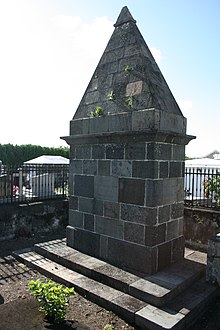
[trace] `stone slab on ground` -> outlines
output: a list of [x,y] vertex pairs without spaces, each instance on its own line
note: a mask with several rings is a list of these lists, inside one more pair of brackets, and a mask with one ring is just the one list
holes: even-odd
[[[205,309],[208,305],[219,293],[219,289],[205,282],[205,276],[200,277],[204,266],[204,261],[199,264],[199,253],[195,252],[197,257],[193,256],[193,251],[187,251],[187,255],[197,261],[187,260],[188,268],[188,272],[192,274],[193,262],[199,275],[197,278],[193,273],[194,284],[187,280],[187,287],[184,288],[180,286],[180,294],[165,303],[159,307],[149,301],[147,302],[132,296],[132,292],[123,293],[123,271],[128,275],[125,278],[126,287],[129,287],[133,280],[136,282],[145,280],[142,273],[141,277],[136,274],[129,273],[128,270],[116,271],[115,266],[112,279],[112,284],[119,274],[119,282],[122,290],[118,290],[111,286],[100,282],[81,273],[75,271],[62,265],[65,256],[72,260],[73,256],[77,257],[81,264],[81,269],[84,269],[82,260],[86,261],[86,267],[91,267],[90,271],[85,271],[90,275],[94,273],[95,265],[95,258],[87,256],[80,257],[81,253],[77,251],[70,253],[68,247],[64,246],[64,250],[62,252],[62,244],[65,244],[65,240],[58,240],[39,244],[35,247],[39,250],[44,250],[46,257],[34,251],[29,250],[25,250],[14,252],[17,259],[51,278],[68,286],[74,286],[76,291],[80,294],[85,296],[90,300],[105,308],[114,312],[131,324],[142,329],[187,329],[192,325]],[[161,277],[159,273],[154,275],[156,281],[161,283],[161,288],[168,286],[169,279],[167,273],[163,270]],[[175,264],[171,273],[171,278],[170,283],[176,278],[173,285],[179,284],[181,276],[177,277],[178,271]],[[101,266],[97,262],[97,268],[106,268],[107,277],[110,277],[110,273],[111,265],[107,264]],[[180,267],[182,274],[182,278],[187,279],[187,270]],[[57,254],[57,262],[47,257],[52,255],[55,250]],[[52,249],[57,244],[59,249]],[[142,292],[142,296],[147,296]],[[101,273],[104,276],[105,271]],[[141,284],[139,289],[141,292]]]
[[197,251],[187,250],[185,258],[182,261],[172,265],[164,270],[152,275],[148,275],[141,273],[134,274],[129,271],[119,268],[96,258],[82,253],[72,248],[66,246],[66,242],[64,238],[63,240],[56,240],[44,243],[35,244],[35,251],[46,257],[86,276],[129,294],[139,299],[156,306],[161,306],[166,303],[167,303],[196,280],[200,278],[205,273],[204,254]]

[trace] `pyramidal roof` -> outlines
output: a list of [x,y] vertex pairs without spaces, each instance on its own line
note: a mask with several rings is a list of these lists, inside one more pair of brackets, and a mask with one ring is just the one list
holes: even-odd
[[158,66],[151,53],[138,28],[134,19],[126,6],[122,9],[114,26],[115,28],[112,35],[89,83],[76,112],[73,119],[84,118],[94,114],[97,108],[101,108],[102,114],[115,114],[130,111],[134,111],[154,108],[182,116],[181,111],[172,94]]

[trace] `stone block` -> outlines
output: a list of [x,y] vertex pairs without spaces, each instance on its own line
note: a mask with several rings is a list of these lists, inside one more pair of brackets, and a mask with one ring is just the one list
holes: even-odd
[[69,197],[69,209],[76,210],[78,209],[78,197],[71,195]]
[[151,143],[147,143],[147,151],[146,158],[149,160],[170,160],[171,158],[172,148],[171,144],[165,143],[161,143],[149,142]]
[[169,241],[157,246],[158,252],[158,262],[157,271],[159,271],[168,266],[171,264],[171,241]]
[[100,258],[104,259],[105,260],[107,259],[108,255],[108,237],[106,236],[101,235],[100,238]]
[[83,145],[79,146],[76,146],[75,149],[75,155],[76,159],[91,159],[91,146],[89,145]]
[[156,255],[157,251],[156,248],[148,248],[144,246],[117,239],[111,238],[109,236],[108,243],[108,261],[121,268],[128,268],[139,271],[144,273],[151,274],[156,271]]
[[83,168],[82,164],[82,160],[71,160],[70,163],[70,173],[75,174],[82,174],[82,170]]
[[105,145],[93,145],[92,148],[92,158],[95,159],[105,159]]
[[170,112],[164,111],[160,111],[160,118],[159,129],[162,131],[174,132],[177,133],[186,135],[186,118],[183,117],[183,116],[175,114]]
[[182,169],[182,162],[170,162],[169,173],[169,177],[179,177],[183,176]]
[[104,206],[102,205],[104,205],[103,201],[95,198],[93,202],[93,213],[97,215],[101,215],[102,217],[104,210]]
[[69,213],[69,225],[73,227],[82,228],[83,228],[83,213],[75,210],[71,210],[70,208]]
[[184,209],[184,203],[182,202],[178,203],[175,203],[171,205],[171,218],[174,219],[175,219],[183,217]]
[[154,207],[165,204],[164,203],[164,195],[163,193],[164,189],[163,184],[163,180],[152,180],[148,179],[150,180],[146,180],[146,206],[153,207]]
[[129,143],[125,145],[125,159],[138,160],[140,160],[145,159],[146,149],[146,144],[144,143]]
[[75,120],[71,120],[70,123],[70,135],[75,135],[82,134],[83,132],[83,128],[82,130],[83,124],[83,120],[81,119],[73,119]]
[[164,223],[170,220],[171,215],[170,206],[171,205],[167,205],[159,207],[158,216],[158,223]]
[[165,242],[166,236],[166,224],[159,224],[161,225],[153,226],[145,226],[145,245],[148,246],[154,246]]
[[108,116],[109,122],[109,131],[112,132],[129,131],[131,131],[132,126],[131,117],[131,111],[130,113],[126,113],[116,114]]
[[136,131],[143,130],[151,130],[155,129],[156,131],[159,127],[160,121],[160,113],[158,110],[152,109],[148,109],[150,110],[145,110],[133,111],[132,114],[132,130]]
[[173,144],[172,147],[172,160],[179,161],[184,161],[185,157],[185,146],[183,145],[177,145]]
[[100,116],[98,117],[90,118],[90,134],[100,133],[101,132],[108,132],[108,116]]
[[95,160],[83,160],[83,174],[87,174],[96,175],[97,173],[97,161]]
[[145,181],[141,179],[134,179],[120,178],[119,181],[119,202],[131,204],[144,205],[145,187]]
[[94,196],[94,178],[93,176],[79,175],[75,175],[75,176],[74,195],[79,196],[85,197],[89,197],[93,198]]
[[133,242],[138,244],[145,245],[145,226],[140,224],[129,222],[124,222],[124,238],[126,241]]
[[117,160],[113,160],[112,163],[112,174],[113,176],[126,177],[131,177],[132,170],[132,166],[131,161]]
[[119,216],[120,208],[118,203],[111,202],[105,201],[104,204],[104,216],[109,217],[107,218],[119,219]]
[[85,212],[83,221],[84,223],[84,229],[91,231],[94,231],[94,215],[92,214],[86,214]]
[[160,163],[159,161],[159,178],[168,178],[169,173],[168,168],[169,170],[168,163],[169,162],[165,162],[161,161]]
[[93,198],[79,197],[79,211],[90,213],[94,212],[93,211]]
[[178,237],[179,236],[180,236],[179,222],[178,220],[174,220],[172,221],[168,221],[167,224],[167,235],[166,239],[169,240],[171,240]]
[[158,178],[158,162],[156,161],[133,161],[132,166],[132,177],[143,178]]
[[118,201],[118,178],[114,177],[106,176],[95,176],[94,181],[94,197],[101,200],[116,201]]
[[132,222],[147,225],[149,226],[154,225],[157,223],[157,208],[151,208],[128,204],[121,204],[121,219]]
[[110,164],[111,161],[107,160],[98,160],[98,175],[101,176],[109,176],[110,174],[110,166],[111,162]]
[[118,144],[120,145],[116,144],[110,144],[106,146],[106,159],[124,159],[124,145]]
[[95,232],[116,238],[122,239],[123,237],[123,222],[118,220],[112,220],[114,219],[99,216],[95,216]]
[[67,245],[86,254],[99,258],[100,244],[100,235],[96,233],[90,231],[84,230],[77,228],[73,228],[69,226],[68,228],[67,241]]
[[82,126],[82,134],[89,134],[90,130],[90,118],[83,118],[82,123],[83,121]]
[[171,262],[174,263],[178,262],[179,260],[183,259],[184,255],[185,247],[185,240],[183,236],[180,236],[173,240],[172,239],[171,246],[172,251],[171,258]]
[[70,144],[70,149],[69,153],[70,159],[75,159],[75,146],[71,145]]

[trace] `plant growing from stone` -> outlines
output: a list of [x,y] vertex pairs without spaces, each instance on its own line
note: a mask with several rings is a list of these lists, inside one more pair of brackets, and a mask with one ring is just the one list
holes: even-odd
[[74,288],[65,288],[61,285],[57,284],[50,280],[45,283],[38,279],[35,281],[31,280],[28,284],[29,288],[31,292],[35,297],[39,303],[40,307],[39,308],[40,311],[44,312],[45,316],[55,323],[60,323],[65,319],[66,311],[68,304],[70,295],[76,295]]
[[112,91],[108,93],[107,98],[108,101],[113,101],[114,99],[114,92]]
[[98,116],[100,116],[102,113],[102,108],[99,106],[97,106],[95,111],[95,115]]
[[127,97],[126,102],[128,106],[128,107],[132,108],[133,106],[133,96],[131,95]]
[[132,68],[128,63],[124,68],[125,73],[126,72],[130,72],[132,69]]

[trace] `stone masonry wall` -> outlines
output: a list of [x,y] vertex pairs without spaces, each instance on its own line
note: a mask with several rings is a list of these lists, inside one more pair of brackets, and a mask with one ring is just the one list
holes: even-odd
[[[142,265],[145,271],[151,273],[163,268],[167,264],[174,262],[183,256],[183,251],[183,180],[184,169],[183,171],[184,146],[168,143],[146,142],[131,143],[99,144],[71,146],[70,179],[69,228],[67,232],[67,240],[69,245],[78,248],[86,253],[90,252],[97,257],[109,260],[122,266],[138,269]],[[139,251],[138,256],[131,261],[134,245]],[[150,259],[156,260],[151,264]]]

